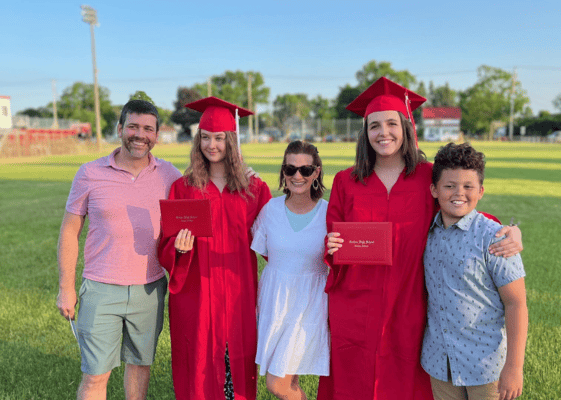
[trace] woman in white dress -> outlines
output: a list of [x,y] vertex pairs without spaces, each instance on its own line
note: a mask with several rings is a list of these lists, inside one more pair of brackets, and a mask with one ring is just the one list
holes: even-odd
[[296,141],[289,144],[285,152],[280,177],[280,187],[286,195],[270,200],[263,208],[253,226],[253,240],[251,248],[269,260],[259,281],[258,304],[258,344],[256,362],[260,367],[260,375],[266,375],[267,388],[279,399],[306,399],[306,394],[299,388],[298,375],[329,375],[329,333],[327,323],[327,296],[324,291],[328,270],[324,260],[324,240],[327,232],[325,220],[327,203],[322,197],[324,190],[322,164],[316,147],[308,143]]

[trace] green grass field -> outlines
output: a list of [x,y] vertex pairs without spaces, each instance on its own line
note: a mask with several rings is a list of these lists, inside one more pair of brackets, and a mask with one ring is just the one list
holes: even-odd
[[[73,399],[81,376],[79,351],[67,322],[59,315],[55,304],[58,285],[56,247],[61,220],[73,176],[81,164],[97,158],[98,153],[13,160],[0,159],[0,339],[0,400]],[[507,224],[513,215],[522,230],[525,249],[522,254],[527,274],[526,282],[530,319],[529,337],[526,354],[524,395],[520,399],[561,399],[561,146],[553,144],[497,143],[477,143],[473,145],[487,156],[485,195],[478,208],[496,215]],[[274,196],[278,196],[278,175],[285,144],[253,144],[243,146],[244,158],[270,186]],[[149,393],[149,399],[173,399],[170,359],[169,331],[166,326],[160,338],[156,362],[153,367]],[[352,165],[354,158],[354,143],[331,143],[318,146],[324,165],[326,186],[330,189],[335,172]],[[157,145],[153,154],[171,161],[181,170],[186,168],[189,149],[188,145]],[[122,379],[123,367],[115,369],[110,380],[108,399],[123,399]],[[313,377],[302,377],[301,382],[310,399],[314,399],[318,381]],[[440,144],[420,143],[429,159],[433,158]],[[273,399],[261,379],[258,399]],[[107,147],[102,155],[108,154],[112,148]],[[78,270],[82,268],[84,260],[80,260]]]

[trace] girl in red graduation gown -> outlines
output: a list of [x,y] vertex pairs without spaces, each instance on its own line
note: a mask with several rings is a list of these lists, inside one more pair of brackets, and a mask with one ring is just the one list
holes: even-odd
[[[332,341],[332,352],[330,376],[320,378],[318,399],[359,400],[433,400],[429,377],[419,364],[426,317],[426,295],[424,281],[423,255],[429,228],[436,211],[435,202],[429,190],[433,165],[426,161],[424,153],[417,149],[414,127],[407,117],[412,121],[411,112],[423,103],[426,99],[385,78],[380,78],[346,108],[364,117],[364,125],[357,142],[357,153],[354,166],[337,174],[334,180],[326,218],[328,235],[326,261],[332,266],[325,289],[329,297],[329,318]],[[363,222],[392,222],[392,266],[333,265],[332,253],[345,244],[331,228],[334,221]],[[522,246],[509,238],[502,242],[516,254]]]
[[236,108],[242,117],[252,112],[212,97],[186,105],[188,107],[203,112],[191,152],[191,161],[184,176],[172,184],[169,199],[210,199],[214,237],[193,237],[188,230],[181,230],[177,236],[162,238],[159,247],[159,260],[169,273],[169,307],[172,359],[172,370],[175,393],[178,400],[191,399],[220,400],[234,398],[240,400],[256,398],[257,378],[255,361],[256,347],[256,312],[257,264],[255,253],[249,249],[252,241],[250,230],[259,212],[271,197],[270,190],[264,182],[255,177],[247,177],[246,168],[241,161],[236,143],[235,122],[233,113]]

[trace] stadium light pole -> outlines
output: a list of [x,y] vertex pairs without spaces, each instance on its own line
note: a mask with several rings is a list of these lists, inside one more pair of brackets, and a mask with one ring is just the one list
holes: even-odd
[[97,18],[97,11],[88,5],[81,5],[81,13],[83,22],[88,23],[90,26],[93,70],[94,82],[94,98],[96,121],[96,134],[98,149],[99,153],[102,150],[101,133],[100,112],[99,95],[97,73],[96,59],[95,44],[94,25],[99,26]]

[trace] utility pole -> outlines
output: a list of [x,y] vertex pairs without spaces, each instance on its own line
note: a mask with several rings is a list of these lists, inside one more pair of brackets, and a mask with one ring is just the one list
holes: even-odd
[[259,118],[257,108],[255,108],[255,135],[258,139],[259,135]]
[[94,100],[95,104],[96,126],[96,137],[97,139],[98,151],[101,152],[102,148],[101,127],[100,118],[99,90],[98,86],[96,59],[95,44],[94,25],[99,26],[97,18],[97,11],[88,5],[82,5],[81,8],[82,9],[81,14],[83,18],[83,22],[88,23],[90,26],[93,70],[94,82]]
[[52,82],[53,102],[53,122],[52,127],[53,129],[57,129],[59,128],[57,111],[56,92],[56,82],[53,78]]
[[[252,74],[251,71],[248,75],[248,109],[253,112],[252,105]],[[253,115],[249,115],[248,118],[248,135],[251,142],[253,141]]]
[[512,141],[513,139],[513,133],[514,111],[514,97],[516,78],[516,67],[514,67],[513,72],[512,79],[512,83],[510,99],[510,110],[509,131],[509,140]]
[[211,77],[207,78],[207,97],[213,96],[212,95],[211,78],[209,78]]

